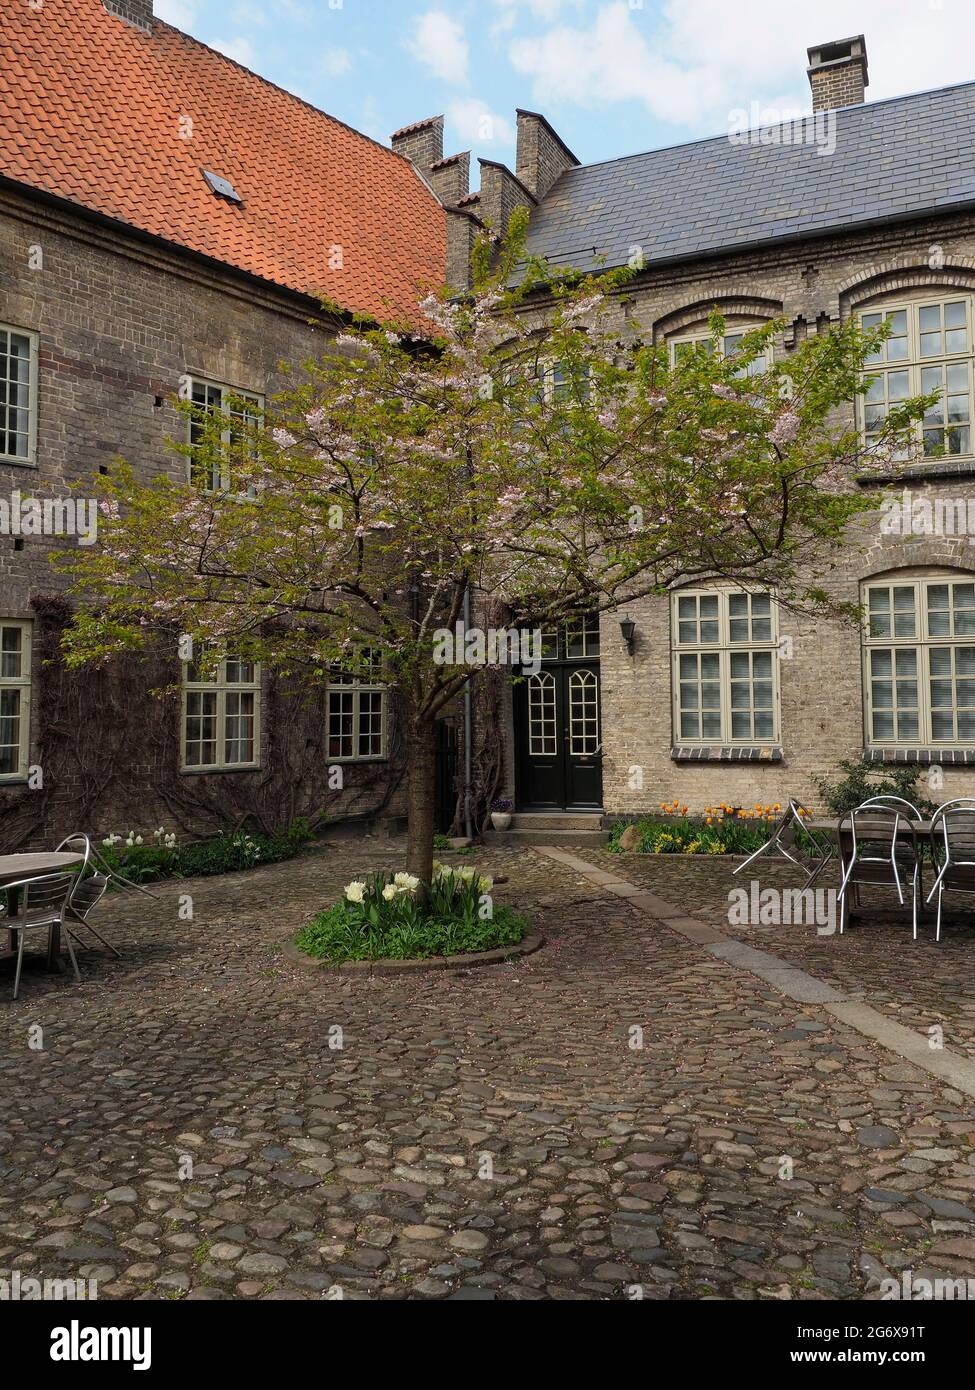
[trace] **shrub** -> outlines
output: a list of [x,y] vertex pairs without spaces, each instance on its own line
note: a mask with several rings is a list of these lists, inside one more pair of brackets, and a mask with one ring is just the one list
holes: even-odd
[[842,760],[838,766],[844,776],[834,784],[823,778],[813,778],[814,782],[829,812],[838,817],[870,798],[881,795],[899,796],[910,802],[923,814],[930,815],[936,808],[935,803],[919,794],[917,783],[923,772],[922,768],[915,764],[897,765],[880,770],[877,765],[861,759]]
[[434,878],[426,899],[418,895],[419,881],[408,874],[377,874],[368,880],[356,880],[346,886],[342,900],[319,914],[295,935],[298,947],[314,958],[332,960],[409,959],[485,951],[517,943],[523,936],[528,922],[509,908],[494,908],[489,896],[493,881],[470,868],[454,869],[435,862]]

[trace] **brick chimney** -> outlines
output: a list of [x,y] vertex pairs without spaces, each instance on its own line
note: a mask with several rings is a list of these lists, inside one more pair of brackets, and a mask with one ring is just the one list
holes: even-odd
[[102,0],[103,5],[108,13],[146,32],[151,32],[153,25],[153,0]]
[[807,70],[812,93],[814,112],[864,103],[868,75],[865,39],[862,35],[813,47],[807,50],[809,65]]
[[570,168],[578,166],[579,161],[546,119],[539,113],[517,109],[517,137],[516,170],[518,179],[538,201],[542,200],[561,175]]
[[390,142],[393,150],[410,160],[429,182],[431,169],[443,159],[444,116],[438,115],[404,127],[393,134]]
[[532,210],[537,204],[537,198],[504,164],[479,158],[480,179],[479,216],[488,223],[495,234],[502,235],[506,233],[511,215],[517,206],[525,206]]
[[469,193],[470,161],[470,152],[466,151],[446,158],[432,165],[428,173],[428,179],[437,196],[444,205],[450,207],[455,206]]

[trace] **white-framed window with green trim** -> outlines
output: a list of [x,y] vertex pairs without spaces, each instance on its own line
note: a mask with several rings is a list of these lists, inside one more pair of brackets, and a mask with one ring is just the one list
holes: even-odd
[[261,667],[256,663],[229,658],[222,661],[209,678],[194,663],[184,663],[183,670],[181,760],[182,770],[191,772],[256,769],[260,767],[261,709]]
[[38,401],[38,337],[35,333],[0,323],[0,461],[32,466],[36,461]]
[[775,744],[780,741],[780,727],[776,605],[770,593],[735,590],[680,590],[672,594],[672,668],[674,733],[677,742],[734,745]]
[[[707,327],[688,333],[679,333],[669,339],[671,362],[676,363],[682,356],[699,347],[709,354],[714,351],[715,341]],[[751,322],[745,325],[736,325],[725,333],[720,341],[720,350],[722,358],[733,358],[740,348],[746,334],[766,326],[760,322]],[[764,352],[756,355],[752,361],[742,367],[736,375],[747,377],[755,376],[767,371],[772,355],[770,347]]]
[[[194,417],[189,420],[189,443],[193,448],[200,442],[205,428],[200,413],[223,412],[233,420],[240,420],[242,430],[260,422],[264,409],[264,395],[242,390],[201,377],[190,376],[190,396],[194,409]],[[205,491],[227,493],[233,495],[252,495],[252,489],[245,490],[235,485],[230,448],[235,441],[235,428],[231,425],[220,435],[227,448],[227,456],[198,463],[192,456],[188,461],[189,480]]]
[[0,618],[0,782],[23,779],[27,775],[29,756],[31,686],[31,622]]
[[913,396],[939,391],[942,395],[913,428],[925,458],[973,456],[972,422],[973,402],[972,295],[956,293],[860,310],[859,319],[863,329],[875,328],[887,321],[891,335],[865,363],[870,382],[857,401],[859,429],[867,447],[876,440],[891,407]]
[[328,757],[330,762],[378,761],[387,757],[388,688],[383,679],[382,651],[378,648],[362,647],[357,650],[355,660],[347,671],[337,670],[332,673],[326,695],[326,716]]
[[875,747],[975,747],[975,574],[949,571],[917,578],[892,576],[866,582],[861,588],[864,613],[863,668],[866,744]]

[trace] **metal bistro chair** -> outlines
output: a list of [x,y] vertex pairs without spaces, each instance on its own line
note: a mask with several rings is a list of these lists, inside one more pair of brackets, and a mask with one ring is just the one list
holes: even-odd
[[89,836],[83,832],[76,832],[66,837],[58,846],[56,852],[66,851],[79,853],[83,859],[81,867],[75,874],[75,887],[70,899],[64,925],[66,933],[70,933],[80,945],[87,945],[71,923],[82,925],[100,944],[119,959],[122,954],[97,931],[89,919],[91,913],[105,895],[110,881],[110,873],[94,868],[90,875],[87,870],[94,865],[105,863],[93,849]]
[[808,867],[791,853],[789,849],[795,849],[797,832],[805,829],[799,805],[794,799],[790,799],[784,812],[768,840],[733,870],[733,875],[738,874],[760,857],[777,853],[806,873],[806,887],[810,886],[819,876],[833,855],[832,845],[827,841],[817,840],[811,832],[805,831],[821,852]]
[[[4,885],[7,905],[4,920],[7,928],[16,932],[18,937],[18,947],[13,996],[16,1001],[19,992],[25,936],[28,931],[47,928],[49,943],[53,929],[63,927],[65,915],[77,878],[72,872],[37,876]],[[69,935],[64,933],[76,981],[81,982],[77,961]],[[11,893],[17,894],[16,909],[11,910]]]
[[905,904],[903,879],[910,875],[912,906],[913,938],[917,938],[919,897],[922,891],[921,860],[917,839],[917,823],[921,820],[920,811],[905,799],[895,796],[880,795],[868,799],[839,818],[837,831],[843,875],[839,894],[841,935],[846,923],[848,890],[852,887],[859,905],[859,885],[864,884],[895,886],[901,906]]
[[937,808],[932,817],[930,830],[932,861],[937,873],[926,902],[930,902],[937,893],[936,941],[940,942],[943,893],[948,890],[975,893],[975,798],[959,798],[943,804]]

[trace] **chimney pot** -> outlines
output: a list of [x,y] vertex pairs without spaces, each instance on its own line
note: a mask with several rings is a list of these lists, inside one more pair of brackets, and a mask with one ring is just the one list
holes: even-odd
[[809,65],[807,70],[812,94],[814,112],[839,108],[845,106],[863,104],[868,83],[868,71],[865,38],[861,35],[812,47],[807,50]]

